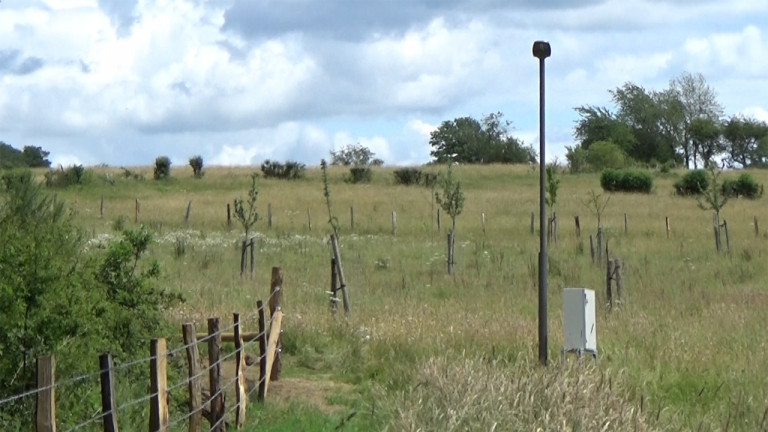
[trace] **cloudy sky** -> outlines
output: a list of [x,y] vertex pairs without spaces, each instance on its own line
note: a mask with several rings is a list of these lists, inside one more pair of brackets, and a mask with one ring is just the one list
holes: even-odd
[[296,160],[314,166],[332,150],[356,142],[369,147],[388,164],[415,164],[429,161],[429,132],[445,120],[500,111],[514,124],[514,135],[538,147],[538,61],[530,54],[533,40],[549,40],[554,54],[547,61],[547,155],[563,159],[565,145],[571,145],[576,106],[587,104],[611,106],[608,91],[630,81],[651,89],[662,89],[683,71],[701,72],[716,91],[727,115],[742,113],[768,121],[768,0],[314,0],[1,0],[0,5],[0,140],[19,148],[27,145],[44,147],[55,164],[151,165],[157,156],[168,155],[175,164],[186,165],[190,156],[201,155],[206,165],[259,164],[265,159]]

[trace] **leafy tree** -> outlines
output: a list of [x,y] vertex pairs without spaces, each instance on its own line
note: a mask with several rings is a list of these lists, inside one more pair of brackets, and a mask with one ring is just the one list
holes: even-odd
[[588,151],[578,144],[572,147],[566,145],[566,159],[568,163],[569,171],[573,174],[587,171],[589,167],[587,159]]
[[375,158],[375,153],[366,147],[360,144],[352,145],[350,144],[337,151],[331,151],[331,165],[336,165],[357,167],[372,166],[380,166],[384,163],[382,159]]
[[709,176],[707,187],[702,191],[701,196],[697,199],[699,207],[703,210],[713,210],[716,214],[716,219],[719,223],[720,217],[720,213],[722,209],[728,202],[728,197],[723,191],[722,183],[720,179],[722,172],[713,162],[707,169]]
[[745,168],[758,166],[760,167],[768,165],[768,125],[764,122],[751,118],[740,116],[733,116],[726,123],[723,128],[723,136],[725,143],[727,156],[726,161],[732,167],[740,166]]
[[[699,73],[694,74],[685,72],[670,82],[670,90],[676,99],[680,101],[682,128],[682,139],[680,143],[686,168],[690,168],[692,163],[694,168],[698,168],[698,161],[700,157],[706,165],[713,155],[711,146],[713,142],[707,143],[701,140],[701,136],[694,136],[697,127],[693,123],[705,121],[710,125],[718,123],[723,114],[723,108],[718,102],[714,89],[708,85],[703,75]],[[702,144],[710,144],[710,147],[702,147]],[[704,125],[700,122],[698,127]]]
[[242,224],[245,234],[245,239],[247,240],[251,229],[255,223],[259,220],[259,217],[256,206],[259,191],[258,190],[257,183],[258,173],[251,173],[251,185],[248,194],[248,198],[246,202],[241,198],[236,198],[234,201],[234,212],[236,219]]
[[618,145],[625,153],[629,154],[637,146],[637,141],[630,127],[623,123],[604,107],[584,106],[575,108],[580,117],[574,130],[574,136],[579,142],[580,147],[587,151],[593,143],[598,142],[610,141]]
[[193,170],[193,174],[195,178],[202,178],[204,174],[203,169],[203,159],[201,155],[197,155],[189,159],[189,164]]
[[453,270],[453,260],[455,240],[456,220],[457,216],[463,211],[465,196],[462,190],[460,181],[456,180],[453,176],[452,165],[449,164],[447,174],[440,181],[442,188],[442,194],[439,192],[435,192],[435,200],[450,217],[452,222],[450,234],[450,245],[449,243],[450,252],[447,258],[448,262],[448,273],[451,274]]
[[462,117],[449,121],[444,121],[436,130],[431,133],[429,143],[432,148],[431,155],[437,163],[457,162],[486,164],[491,163],[532,163],[536,161],[536,154],[534,150],[509,134],[510,122],[503,119],[503,114],[499,112],[490,114],[479,121],[471,117]]
[[622,168],[626,166],[627,156],[618,145],[610,141],[599,141],[592,144],[587,152],[586,160],[591,170],[601,170],[607,168]]
[[40,147],[29,146],[25,146],[22,152],[23,156],[26,166],[31,168],[46,167],[51,167],[51,162],[47,158],[50,153],[44,150]]
[[686,131],[686,140],[690,143],[690,147],[693,148],[693,159],[694,169],[698,168],[697,159],[701,159],[705,167],[709,165],[715,156],[725,150],[722,140],[722,131],[718,122],[712,118],[706,117],[699,117],[692,120],[688,125]]
[[166,156],[163,156],[156,158],[155,162],[154,173],[154,179],[159,180],[164,179],[170,177],[170,173],[171,163],[170,159]]

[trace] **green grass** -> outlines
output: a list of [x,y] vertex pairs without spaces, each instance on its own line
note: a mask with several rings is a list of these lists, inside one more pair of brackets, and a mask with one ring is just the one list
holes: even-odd
[[[271,266],[282,266],[285,272],[284,333],[287,376],[313,379],[319,375],[354,387],[351,392],[330,392],[325,399],[344,409],[330,413],[306,401],[277,399],[248,413],[258,430],[328,430],[337,427],[345,416],[358,412],[341,430],[481,430],[492,429],[597,430],[607,425],[608,430],[760,430],[768,401],[764,369],[768,361],[764,331],[768,326],[766,283],[768,279],[768,236],[764,229],[755,237],[753,217],[768,228],[765,202],[733,199],[720,215],[728,221],[732,252],[729,256],[715,254],[711,213],[699,210],[694,199],[673,196],[673,185],[680,173],[656,176],[652,194],[613,194],[603,217],[611,256],[623,260],[626,298],[616,311],[605,310],[605,272],[591,262],[588,235],[596,232],[596,219],[583,203],[590,189],[600,193],[598,174],[563,175],[556,209],[560,225],[558,242],[550,247],[549,300],[549,354],[553,365],[546,370],[536,366],[538,235],[530,232],[530,211],[538,211],[538,173],[528,166],[458,166],[455,173],[467,195],[464,212],[458,217],[455,276],[446,276],[445,251],[447,216],[443,215],[443,232],[437,232],[431,189],[394,185],[391,168],[376,168],[371,185],[344,184],[345,169],[331,168],[331,206],[341,225],[341,251],[352,309],[350,318],[330,316],[326,291],[330,288],[328,235],[330,231],[319,169],[309,169],[306,179],[295,181],[260,180],[256,279],[239,277],[239,243],[243,233],[235,221],[230,232],[226,226],[226,204],[248,192],[250,168],[209,168],[202,179],[193,179],[190,168],[174,169],[168,182],[151,180],[151,168],[140,168],[148,180],[103,180],[108,168],[95,171],[89,184],[56,191],[70,206],[84,230],[95,237],[113,235],[112,222],[121,215],[133,227],[135,198],[141,202],[139,221],[158,229],[152,252],[165,270],[162,282],[183,292],[187,300],[181,310],[171,311],[174,321],[195,321],[201,329],[208,316],[221,316],[225,324],[233,312],[249,313],[268,293]],[[559,363],[562,340],[561,290],[567,286],[596,289],[599,362],[576,367],[572,358],[565,366]],[[273,206],[273,228],[266,228],[267,203]],[[391,235],[391,211],[397,211],[397,235]],[[768,172],[753,171],[758,183],[768,183]],[[188,227],[183,220],[189,199],[193,207]],[[573,219],[579,215],[583,234],[576,237]],[[104,218],[98,217],[101,196],[106,204]],[[350,207],[355,207],[355,228],[350,229]],[[670,239],[665,234],[665,216],[671,220]],[[180,238],[185,243],[184,254],[175,251]],[[483,212],[487,219],[485,234],[480,226]],[[628,231],[624,233],[624,213],[628,219]]]

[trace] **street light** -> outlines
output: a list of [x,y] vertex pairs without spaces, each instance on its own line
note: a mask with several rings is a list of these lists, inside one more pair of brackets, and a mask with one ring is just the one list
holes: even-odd
[[539,360],[542,365],[546,366],[548,362],[547,308],[547,251],[546,238],[547,226],[545,200],[545,173],[546,169],[545,162],[545,59],[551,55],[551,48],[549,43],[544,41],[535,41],[532,48],[533,56],[539,59],[540,71],[539,81],[540,85],[540,148],[539,152],[540,162],[540,188],[539,192],[540,222],[540,234],[538,304]]

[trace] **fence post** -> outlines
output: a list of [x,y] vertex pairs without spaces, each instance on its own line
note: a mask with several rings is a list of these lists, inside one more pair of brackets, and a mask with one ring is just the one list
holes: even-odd
[[189,396],[189,432],[202,432],[202,386],[200,372],[199,352],[197,344],[196,330],[193,323],[186,323],[182,325],[183,339],[186,346],[186,352],[188,368],[188,376],[189,380],[188,384]]
[[603,248],[603,231],[601,227],[599,227],[597,233],[597,242],[596,249],[598,266],[602,268]]
[[227,229],[228,231],[231,230],[231,224],[232,226],[231,219],[231,208],[229,203],[228,202],[226,207],[227,209]]
[[335,314],[337,310],[338,296],[338,279],[337,264],[335,258],[331,258],[331,287],[330,308],[332,313]]
[[727,220],[723,219],[723,227],[725,232],[726,244],[726,253],[730,255],[731,251],[730,241],[728,228],[727,224]]
[[595,251],[593,235],[591,234],[589,235],[590,251],[591,258],[593,265],[595,262]]
[[441,219],[440,208],[438,208],[437,211],[437,217],[436,215],[437,223],[437,228],[438,232],[441,232]]
[[100,206],[100,218],[104,219],[103,218],[104,214],[104,197],[105,196],[101,195]]
[[307,208],[307,221],[308,231],[310,231],[312,230],[311,213],[309,208]]
[[56,432],[55,381],[55,358],[50,355],[41,357],[37,359],[37,387],[39,391],[37,394],[36,430],[39,432]]
[[235,367],[236,381],[236,420],[235,424],[237,429],[242,429],[245,423],[246,408],[247,402],[247,395],[245,386],[244,365],[244,361],[243,342],[241,332],[240,315],[236,312],[233,316],[234,330],[235,357],[236,369]]
[[221,345],[221,338],[219,318],[209,318],[207,322],[209,335],[208,344],[209,370],[210,414],[209,421],[213,432],[224,432],[225,426],[221,420],[224,412],[224,400],[220,383],[221,371],[220,355]]
[[396,211],[392,211],[391,217],[392,223],[392,234],[393,236],[396,235],[397,227],[397,216]]
[[580,237],[581,230],[580,226],[579,215],[575,216],[575,225],[576,233],[577,237]]
[[716,252],[719,253],[721,252],[720,227],[718,214],[715,212],[713,212],[713,230],[715,239],[716,247]]
[[608,308],[612,309],[613,305],[612,286],[612,280],[614,264],[610,259],[607,260],[606,283],[606,289]]
[[269,203],[268,204],[268,215],[267,222],[268,228],[272,228],[272,206],[271,202]]
[[166,341],[163,337],[159,339],[152,339],[150,343],[150,405],[149,428],[150,432],[163,432],[168,430],[169,424],[169,416],[167,400],[167,350]]
[[140,203],[137,197],[135,200],[135,223],[138,223],[139,219],[140,209]]
[[666,233],[666,237],[669,238],[670,236],[670,226],[669,217],[665,217],[665,223]]
[[250,273],[252,279],[254,274],[255,252],[255,237],[252,237],[249,243],[250,251]]
[[[281,267],[272,267],[271,285],[269,302],[268,303],[270,311],[270,317],[272,320],[275,316],[275,313],[281,311],[283,296],[283,271]],[[270,381],[279,381],[282,369],[281,358],[282,342],[281,329],[275,343],[275,353],[270,374]]]
[[347,315],[350,313],[350,305],[346,282],[341,261],[339,247],[338,243],[338,239],[335,234],[332,234],[331,239],[333,255],[335,259],[338,273],[340,288],[342,292],[342,297],[344,310]]
[[754,225],[755,237],[759,237],[759,229],[758,220],[757,216],[754,216]]
[[267,368],[267,355],[266,350],[267,344],[266,327],[263,301],[259,300],[257,301],[258,317],[258,322],[259,334],[258,339],[260,356],[259,359],[259,371],[258,394],[258,400],[264,402],[266,393]]
[[624,233],[627,234],[628,234],[628,218],[627,213],[624,213]]
[[185,224],[188,225],[191,211],[192,200],[189,200],[186,211],[185,218]]
[[115,396],[114,388],[115,382],[113,360],[110,353],[105,353],[100,355],[99,359],[100,375],[103,428],[104,432],[118,432],[117,412],[116,410],[117,406]]
[[623,303],[623,288],[622,277],[621,273],[622,267],[620,259],[616,258],[614,261],[614,279],[616,283],[617,302]]
[[454,239],[455,241],[454,233],[451,229],[447,235],[447,271],[449,275],[453,275],[454,263]]
[[240,270],[240,274],[241,278],[245,273],[246,265],[246,256],[247,258],[246,250],[247,240],[243,240],[241,244],[241,251]]
[[481,216],[482,230],[483,234],[486,234],[486,217],[484,211],[482,214],[481,212]]
[[354,225],[355,227],[354,218],[354,210],[353,206],[350,206],[350,227],[351,231],[354,231]]
[[533,234],[535,233],[535,213],[533,210],[531,213],[530,233]]

